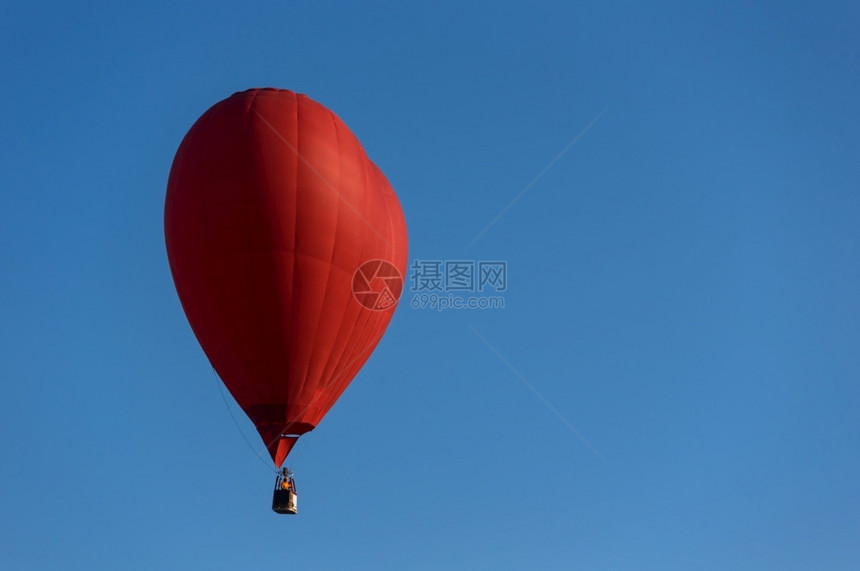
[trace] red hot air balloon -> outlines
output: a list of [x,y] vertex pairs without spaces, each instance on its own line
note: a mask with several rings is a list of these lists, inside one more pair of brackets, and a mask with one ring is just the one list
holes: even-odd
[[170,172],[165,207],[165,235],[169,263],[181,303],[199,343],[229,391],[254,424],[279,468],[300,436],[316,427],[372,353],[387,327],[400,294],[407,261],[407,231],[399,202],[387,179],[367,155],[350,129],[330,110],[306,96],[291,91],[267,88],[239,92],[209,108],[193,125],[179,147]]

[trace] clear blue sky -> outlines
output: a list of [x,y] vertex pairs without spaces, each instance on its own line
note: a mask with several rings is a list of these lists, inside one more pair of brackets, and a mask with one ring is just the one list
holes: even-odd
[[[398,3],[92,3],[81,9],[62,3],[16,2],[3,7],[0,180],[2,393],[0,397],[0,567],[7,569],[247,569],[280,565],[296,569],[857,569],[860,564],[860,107],[859,10],[856,2],[800,3],[623,2],[406,6]],[[323,423],[296,450],[301,515],[280,518],[269,511],[272,474],[243,442],[180,307],[169,272],[161,228],[168,168],[184,132],[208,106],[238,90],[275,85],[306,93],[342,116],[399,193],[410,231],[410,259],[507,260],[510,281],[503,310],[437,312],[401,305],[376,353]],[[467,244],[603,110],[604,114],[472,247]],[[603,456],[599,458],[471,331],[469,323]],[[239,426],[262,449],[249,422]]]

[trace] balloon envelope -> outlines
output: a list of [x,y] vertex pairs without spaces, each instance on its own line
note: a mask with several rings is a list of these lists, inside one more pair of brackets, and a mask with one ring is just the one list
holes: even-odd
[[196,121],[180,145],[170,171],[165,208],[165,237],[169,262],[179,297],[194,333],[224,384],[257,428],[276,464],[280,467],[299,435],[313,429],[337,400],[371,354],[384,333],[400,295],[407,261],[407,229],[397,197],[382,172],[370,161],[353,133],[334,113],[308,97],[288,90],[254,89],[238,93],[214,105]]

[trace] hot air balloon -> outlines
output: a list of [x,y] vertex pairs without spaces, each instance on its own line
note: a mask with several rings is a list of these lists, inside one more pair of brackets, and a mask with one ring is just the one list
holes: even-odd
[[[164,219],[167,254],[178,295],[195,336],[225,386],[256,427],[277,468],[281,466],[299,437],[316,427],[363,366],[381,338],[391,318],[402,289],[407,260],[407,232],[402,210],[390,184],[343,121],[327,108],[304,95],[287,90],[267,88],[239,92],[209,108],[190,128],[176,154],[168,180]],[[291,474],[281,472],[278,486],[288,477],[294,491]]]

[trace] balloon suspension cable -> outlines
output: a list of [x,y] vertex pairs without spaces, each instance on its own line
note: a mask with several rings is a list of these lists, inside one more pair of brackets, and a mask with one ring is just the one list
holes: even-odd
[[[303,439],[299,439],[296,443],[292,452],[292,456],[291,461],[293,466],[296,467],[299,465],[304,455],[307,445],[306,447],[307,442]],[[290,470],[291,472],[294,470]]]
[[265,465],[267,469],[274,471],[276,474],[280,472],[273,468],[270,462],[266,460],[260,455],[247,438],[245,434],[242,430],[228,402],[216,370],[213,368],[213,377],[232,420],[237,430],[249,448],[260,461]]

